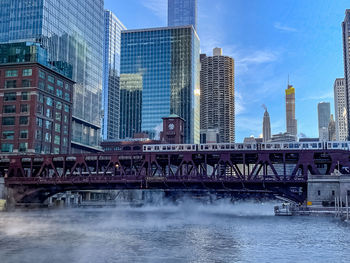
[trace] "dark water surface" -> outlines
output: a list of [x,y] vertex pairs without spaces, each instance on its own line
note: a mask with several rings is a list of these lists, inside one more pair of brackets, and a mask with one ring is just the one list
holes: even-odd
[[224,202],[216,205],[205,205],[186,202],[177,206],[149,206],[138,208],[67,209],[61,210],[42,210],[4,213],[0,213],[0,263],[15,262],[128,262],[350,262],[350,226],[330,217],[273,217],[273,203],[241,203],[233,205]]

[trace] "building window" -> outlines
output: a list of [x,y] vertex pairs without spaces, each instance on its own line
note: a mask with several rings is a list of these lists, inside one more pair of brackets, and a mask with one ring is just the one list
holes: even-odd
[[61,125],[57,123],[55,123],[55,132],[60,132],[61,130]]
[[21,104],[20,107],[20,112],[23,113],[27,113],[28,111],[28,104]]
[[40,127],[44,126],[43,125],[43,119],[39,118],[36,118],[36,125]]
[[62,108],[62,103],[57,101],[56,104],[56,109],[61,110]]
[[52,113],[51,109],[47,108],[46,111],[46,117],[51,118],[52,118]]
[[28,143],[26,142],[22,142],[20,143],[19,144],[19,152],[26,152],[28,148]]
[[5,83],[5,88],[16,88],[16,80],[6,80]]
[[22,76],[32,76],[32,69],[23,69],[22,74]]
[[46,104],[49,106],[53,106],[53,99],[49,97],[46,97]]
[[68,135],[68,127],[69,126],[65,125],[63,127],[63,133],[66,135]]
[[44,101],[44,95],[40,93],[39,96],[39,102],[43,103]]
[[43,105],[39,105],[41,104],[37,105],[37,112],[38,114],[42,114],[43,112]]
[[18,70],[7,70],[5,73],[5,77],[17,77],[18,75]]
[[48,75],[48,81],[52,83],[55,83],[54,77],[50,75]]
[[333,189],[332,191],[332,196],[336,195],[335,194],[335,191]]
[[68,119],[67,115],[64,115],[64,123],[68,123]]
[[69,105],[64,104],[64,111],[68,113],[69,113],[69,109],[70,109]]
[[54,147],[53,152],[55,154],[59,154],[59,148],[58,147]]
[[66,83],[65,85],[65,89],[69,91],[70,89],[70,85]]
[[7,143],[2,143],[1,146],[1,151],[4,152],[13,152],[13,144]]
[[45,85],[43,81],[39,81],[38,85],[39,89],[44,90],[45,89]]
[[2,134],[2,139],[7,140],[13,140],[14,138],[14,131],[4,131]]
[[20,125],[27,125],[28,123],[28,117],[26,116],[20,116],[19,123],[20,121]]
[[45,142],[51,142],[51,134],[49,133],[45,133]]
[[56,81],[57,86],[62,87],[63,87],[63,82],[62,81],[57,79],[57,83]]
[[52,94],[54,94],[54,87],[50,85],[47,85],[48,92]]
[[29,99],[28,92],[22,92],[21,95],[22,100],[28,100]]
[[49,130],[53,129],[52,128],[52,122],[47,120],[45,122],[45,128]]
[[60,144],[60,136],[56,135],[55,135],[54,139],[54,143],[58,145]]
[[36,143],[35,146],[35,153],[41,153],[41,144],[40,143]]
[[68,146],[68,141],[67,137],[63,137],[63,146],[66,147]]
[[58,89],[56,91],[56,95],[61,98],[62,98],[63,94],[62,90]]
[[40,130],[36,130],[36,133],[35,138],[38,140],[42,140],[42,131]]
[[69,93],[65,93],[65,97],[63,98],[67,101],[70,101],[70,94]]
[[12,92],[10,93],[4,93],[4,101],[16,101],[16,92]]
[[21,130],[20,133],[20,138],[23,139],[27,139],[28,137],[28,130]]
[[22,87],[31,87],[31,80],[25,79],[23,79],[22,82]]
[[3,113],[16,113],[16,106],[14,105],[4,105],[3,108]]
[[2,117],[2,125],[15,125],[15,117]]
[[39,70],[39,77],[43,79],[45,79],[45,73],[41,70]]
[[61,114],[60,112],[59,112],[55,112],[55,118],[57,121],[61,121],[61,117],[62,119]]

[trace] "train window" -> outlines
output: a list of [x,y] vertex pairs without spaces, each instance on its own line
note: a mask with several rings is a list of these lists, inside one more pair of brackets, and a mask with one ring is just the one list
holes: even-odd
[[333,148],[338,148],[339,144],[337,143],[333,143]]
[[166,150],[166,146],[164,146],[163,145],[162,150]]
[[283,147],[284,149],[288,149],[288,144],[284,144]]
[[251,145],[247,145],[247,149],[251,149]]
[[303,144],[302,147],[304,148],[308,148],[308,144]]
[[213,149],[217,149],[217,145],[213,145],[212,147]]
[[221,149],[225,149],[225,145],[221,145],[220,148]]
[[208,150],[209,148],[209,146],[207,145],[205,145],[205,149]]
[[183,150],[183,146],[179,146],[179,150]]
[[231,149],[235,149],[235,145],[233,144],[231,144]]
[[176,150],[176,147],[174,146],[172,146],[172,150]]
[[155,150],[159,150],[160,147],[159,146],[155,146]]
[[143,150],[146,150],[146,146],[145,147],[144,145]]
[[167,146],[167,150],[170,150],[172,148],[169,146]]
[[191,150],[191,146],[187,146],[187,150]]
[[297,150],[298,149],[300,145],[299,144],[295,144],[294,146]]
[[317,148],[317,143],[312,143],[311,146],[313,148]]
[[226,149],[229,149],[230,147],[230,145],[226,145]]
[[202,144],[200,148],[201,148],[202,151],[203,149],[203,145]]
[[148,146],[147,149],[149,152],[151,150],[151,146]]
[[289,144],[289,148],[292,149],[293,149],[293,144]]
[[192,145],[192,149],[195,150],[195,145]]

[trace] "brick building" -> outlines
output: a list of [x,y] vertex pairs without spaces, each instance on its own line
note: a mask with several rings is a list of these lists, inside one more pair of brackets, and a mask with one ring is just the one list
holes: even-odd
[[33,153],[70,153],[71,131],[72,107],[72,89],[74,82],[69,78],[55,70],[50,66],[39,63],[39,52],[41,48],[38,46],[18,45],[13,49],[10,44],[0,45],[0,111],[1,118],[0,129],[0,144],[2,153],[18,152]]

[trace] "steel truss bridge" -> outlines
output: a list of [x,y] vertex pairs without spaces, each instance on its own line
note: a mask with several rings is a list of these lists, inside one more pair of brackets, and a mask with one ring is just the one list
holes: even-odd
[[336,169],[345,169],[350,166],[350,151],[344,150],[288,150],[210,151],[160,152],[126,151],[100,154],[44,155],[1,156],[0,165],[0,176],[5,177],[5,183],[9,190],[14,201],[20,203],[43,202],[49,197],[59,192],[81,190],[108,189],[160,189],[166,191],[205,191],[218,192],[222,191],[234,194],[247,193],[264,193],[282,196],[301,203],[306,199],[307,183],[308,175],[332,174]]

